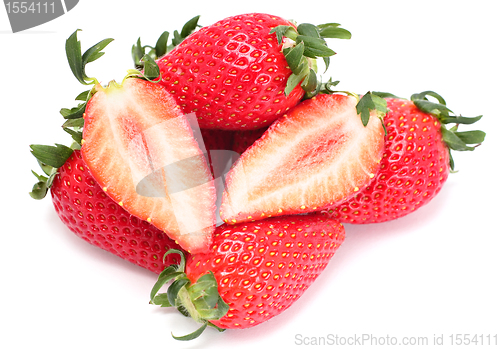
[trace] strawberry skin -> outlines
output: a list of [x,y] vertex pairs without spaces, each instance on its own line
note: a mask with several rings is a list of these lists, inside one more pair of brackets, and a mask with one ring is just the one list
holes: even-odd
[[221,175],[224,171],[225,163],[221,158],[221,152],[217,151],[230,151],[233,146],[234,132],[232,131],[213,129],[200,129],[201,137],[202,135],[203,146],[207,153],[208,161],[212,175],[216,178]]
[[222,130],[212,129],[200,129],[205,148],[207,151],[212,150],[231,150],[233,146],[234,136],[235,132]]
[[284,92],[288,78],[292,73],[281,50],[283,45],[278,43],[276,35],[270,33],[271,29],[280,25],[294,26],[292,23],[279,17],[260,13],[253,13],[230,17],[196,31],[170,52],[156,61],[161,71],[161,83],[173,95],[186,114],[195,113],[201,128],[216,128],[232,130],[260,128],[270,124],[289,109],[297,104],[304,95],[303,89],[298,84],[289,95],[285,96]]
[[269,127],[259,140],[244,152],[239,160],[227,175],[227,188],[224,192],[220,212],[221,218],[228,224],[274,216],[318,211],[335,203],[347,199],[369,183],[379,168],[384,146],[384,131],[381,121],[376,117],[372,117],[365,128],[355,108],[357,101],[355,97],[336,94],[321,94],[301,103]]
[[[207,325],[207,321],[221,329],[242,329],[252,327],[264,322],[283,312],[299,299],[323,271],[345,238],[344,226],[336,220],[318,214],[276,217],[255,222],[218,226],[214,236],[214,240],[208,253],[188,256],[184,275],[179,276],[179,271],[172,274],[176,279],[169,289],[169,293],[178,292],[174,305],[184,307],[192,318]],[[159,276],[159,280],[152,294],[152,303],[164,306],[171,306],[162,302],[162,295],[155,296],[157,291],[168,275],[164,274]],[[214,304],[214,298],[221,297],[217,308],[211,309],[216,313],[223,308],[227,311],[214,318],[207,306],[208,302]],[[184,286],[180,291],[178,285],[182,282]],[[195,337],[186,337],[182,340],[191,339]],[[201,304],[201,309],[197,308],[197,304]]]
[[234,135],[232,150],[241,155],[247,149],[256,141],[263,135],[267,128],[267,127],[255,130],[243,131],[236,131]]
[[327,214],[344,222],[358,224],[383,222],[402,217],[414,211],[427,203],[438,194],[448,177],[450,171],[449,150],[443,140],[441,129],[441,124],[435,116],[420,111],[412,101],[387,97],[387,106],[389,110],[384,119],[387,131],[385,146],[385,151],[382,158],[380,169],[369,185],[348,201],[323,211]]
[[127,211],[141,219],[150,222],[180,244],[185,249],[193,253],[202,251],[208,248],[215,225],[216,193],[210,170],[190,127],[187,117],[183,115],[179,107],[164,88],[154,83],[134,78],[128,78],[120,85],[112,82],[107,87],[97,86],[97,91],[87,104],[84,118],[85,122],[83,130],[82,153],[84,160],[96,181],[110,197]]
[[[59,171],[54,180],[50,191],[55,209],[62,222],[73,232],[78,236],[88,242],[133,263],[157,273],[161,272],[165,266],[162,260],[163,254],[168,250],[172,248],[180,249],[180,247],[164,233],[145,221],[141,220],[127,212],[115,202],[101,189],[88,170],[82,158],[80,151],[75,150]],[[164,263],[180,263],[177,255],[169,255]]]

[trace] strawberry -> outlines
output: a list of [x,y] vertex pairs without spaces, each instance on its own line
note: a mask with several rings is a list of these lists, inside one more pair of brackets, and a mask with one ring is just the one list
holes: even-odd
[[[127,212],[106,194],[97,183],[88,170],[79,150],[75,150],[60,168],[54,178],[50,191],[55,209],[62,222],[73,232],[78,236],[88,242],[133,263],[159,274],[165,267],[161,259],[162,255],[171,248],[182,249],[161,231],[146,221],[141,220]],[[169,255],[168,263],[179,263],[180,259],[174,255]]]
[[231,150],[233,146],[233,142],[235,133],[230,131],[221,130],[213,129],[200,129],[202,137],[206,150]]
[[241,154],[247,149],[256,141],[262,136],[267,129],[267,127],[255,130],[243,131],[237,131],[234,133],[234,137],[232,150],[239,154]]
[[[63,126],[81,148],[82,157],[93,178],[108,196],[133,216],[151,223],[177,242],[185,249],[192,252],[201,252],[209,247],[216,220],[216,195],[214,182],[203,153],[194,137],[189,118],[183,114],[173,98],[163,87],[150,81],[158,76],[159,70],[150,56],[144,55],[144,72],[130,71],[121,84],[112,81],[106,87],[86,75],[84,66],[102,56],[101,50],[113,39],[106,39],[90,48],[82,56],[76,30],[66,41],[66,50],[69,63],[75,77],[84,85],[94,85],[92,89],[79,95],[76,99],[86,101],[75,108],[60,110],[67,121]],[[59,144],[55,147],[35,146],[33,150],[40,163],[52,166],[47,180],[41,179],[31,194],[39,199],[45,195],[57,171],[72,150]]]
[[[174,338],[184,340],[196,338],[208,325],[221,329],[242,329],[255,326],[281,313],[297,301],[325,268],[332,257],[344,240],[345,234],[342,224],[335,220],[316,214],[305,216],[300,215],[277,217],[255,222],[232,225],[223,224],[217,228],[211,248],[207,253],[189,256],[186,261],[182,259],[180,265],[167,267],[160,275],[151,293],[151,303],[166,307],[175,306],[184,314],[203,324],[199,330],[190,335]],[[167,293],[158,294],[160,288],[174,278]],[[166,257],[170,254],[176,250],[167,252]]]
[[216,178],[226,173],[225,169],[228,155],[232,148],[234,136],[234,132],[230,131],[213,129],[200,129],[201,137],[203,144],[199,147],[206,151],[211,173]]
[[321,94],[304,101],[270,126],[258,140],[244,152],[239,160],[227,175],[227,188],[223,194],[220,215],[225,222],[232,223],[255,220],[273,216],[312,212],[346,199],[368,184],[379,168],[384,146],[384,130],[381,122],[373,111],[366,128],[361,120],[355,107],[357,102],[356,97],[337,94]]
[[[387,133],[380,170],[367,186],[348,201],[329,208],[324,213],[345,222],[358,224],[383,222],[402,217],[425,205],[439,193],[454,166],[449,150],[470,151],[475,149],[467,144],[480,144],[486,135],[481,131],[473,131],[457,132],[457,127],[447,130],[444,125],[449,123],[462,124],[472,124],[482,117],[470,118],[451,115],[443,98],[435,92],[427,91],[412,96],[411,100],[399,98],[386,98],[388,111],[384,119]],[[427,96],[435,97],[439,103],[430,102]]]
[[110,197],[132,214],[149,222],[164,231],[186,249],[193,252],[202,250],[208,247],[215,223],[215,190],[210,172],[204,157],[193,135],[187,120],[169,94],[160,86],[144,80],[129,78],[124,81],[121,86],[110,84],[106,89],[96,85],[97,91],[87,105],[83,133],[82,155],[94,178]]
[[289,109],[297,104],[306,92],[316,91],[317,85],[315,57],[323,57],[328,67],[329,57],[336,53],[326,46],[325,38],[350,38],[350,33],[333,23],[317,26],[303,24],[296,27],[293,23],[276,16],[258,13],[252,13],[230,17],[194,32],[177,46],[156,61],[161,73],[161,83],[172,94],[186,114],[195,113],[201,128],[216,128],[232,130],[261,128],[270,124]]

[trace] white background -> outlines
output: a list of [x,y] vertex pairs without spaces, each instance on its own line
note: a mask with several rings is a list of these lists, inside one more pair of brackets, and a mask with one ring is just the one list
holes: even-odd
[[[74,9],[56,20],[20,33],[11,34],[5,10],[0,7],[0,96],[2,175],[0,307],[0,348],[233,348],[297,347],[299,337],[358,336],[428,337],[431,348],[434,336],[444,335],[445,344],[451,334],[500,335],[500,292],[499,279],[500,253],[498,162],[500,117],[498,52],[499,34],[496,1],[321,1],[290,4],[276,1],[224,2],[143,0],[138,2],[82,0]],[[27,195],[36,179],[29,172],[38,167],[28,148],[29,144],[70,143],[70,137],[59,128],[63,121],[59,108],[75,106],[74,97],[85,89],[73,77],[66,60],[64,49],[65,39],[78,27],[83,50],[107,37],[117,39],[106,48],[104,57],[89,65],[87,73],[105,83],[112,79],[120,81],[132,64],[130,48],[140,35],[144,43],[154,44],[161,31],[181,28],[183,23],[197,14],[202,14],[200,24],[207,25],[228,16],[248,12],[266,12],[302,22],[315,23],[338,22],[354,34],[350,41],[330,40],[330,46],[337,52],[327,76],[342,81],[338,88],[363,93],[369,90],[388,91],[403,96],[429,89],[444,95],[451,109],[466,116],[485,115],[476,127],[487,131],[486,142],[474,152],[455,154],[457,173],[450,175],[442,191],[431,203],[407,217],[384,224],[361,226],[346,225],[346,241],[320,278],[299,301],[282,315],[251,329],[227,331],[221,334],[209,329],[200,339],[187,343],[174,342],[169,333],[186,334],[198,326],[176,312],[148,305],[149,290],[157,278],[154,274],[90,245],[76,237],[58,220],[50,200],[34,201]]]

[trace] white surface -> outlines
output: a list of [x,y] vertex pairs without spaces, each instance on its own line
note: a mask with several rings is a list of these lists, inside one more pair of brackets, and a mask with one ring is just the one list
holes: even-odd
[[[498,30],[495,1],[404,1],[323,1],[311,3],[309,7],[268,1],[239,2],[225,1],[216,6],[207,1],[190,1],[174,5],[171,1],[145,0],[137,2],[82,0],[71,12],[53,21],[21,33],[11,34],[5,10],[0,9],[1,124],[2,184],[3,188],[0,308],[0,347],[5,348],[232,348],[237,342],[238,348],[297,347],[300,338],[336,335],[345,338],[366,335],[381,337],[426,337],[431,348],[435,337],[443,335],[445,345],[452,334],[500,335],[500,287],[498,281],[500,230],[497,223],[500,193],[498,188],[499,110]],[[364,226],[346,226],[346,241],[323,274],[296,304],[282,315],[252,329],[218,333],[210,329],[196,341],[182,344],[171,339],[170,332],[180,335],[194,329],[197,325],[175,312],[148,305],[149,291],[155,280],[155,275],[88,244],[76,237],[58,220],[49,198],[38,203],[27,195],[36,179],[29,172],[38,167],[28,148],[29,144],[70,143],[70,138],[59,128],[63,121],[58,112],[61,107],[72,107],[74,97],[85,88],[75,80],[67,64],[64,49],[65,39],[78,27],[83,51],[107,36],[117,39],[106,48],[104,57],[89,65],[87,73],[103,81],[120,80],[131,66],[130,48],[140,35],[143,43],[154,44],[162,30],[173,31],[194,15],[201,14],[200,24],[207,25],[227,16],[247,12],[266,12],[303,22],[316,23],[339,22],[354,35],[350,41],[331,40],[329,45],[339,54],[333,59],[328,75],[341,81],[339,88],[363,93],[369,90],[388,91],[405,96],[428,89],[437,91],[445,97],[451,109],[466,116],[486,115],[476,126],[488,132],[486,142],[474,152],[455,155],[457,174],[452,174],[437,199],[408,217],[384,224]]]

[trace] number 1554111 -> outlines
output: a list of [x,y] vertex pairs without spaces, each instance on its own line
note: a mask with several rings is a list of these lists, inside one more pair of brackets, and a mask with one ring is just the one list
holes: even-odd
[[55,2],[5,2],[6,9],[9,14],[12,13],[16,14],[20,13],[23,14],[32,13],[32,14],[39,13],[37,14],[45,13],[43,14],[51,13],[55,13]]

